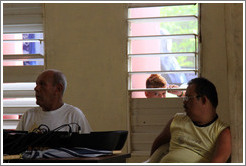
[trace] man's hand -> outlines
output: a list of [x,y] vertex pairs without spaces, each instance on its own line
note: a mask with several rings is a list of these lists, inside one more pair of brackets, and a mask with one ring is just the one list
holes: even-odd
[[[181,97],[185,94],[184,93],[183,91],[175,90],[169,90],[166,92],[179,96],[177,97]],[[174,85],[170,85],[166,88],[172,89],[173,88],[179,88],[179,86],[177,85],[172,84]]]

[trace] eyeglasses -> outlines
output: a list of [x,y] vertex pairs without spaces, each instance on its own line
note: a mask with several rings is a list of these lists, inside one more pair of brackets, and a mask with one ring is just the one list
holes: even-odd
[[181,98],[183,98],[183,101],[187,101],[186,102],[190,100],[192,98],[196,98],[194,97],[198,98],[202,96],[185,96]]

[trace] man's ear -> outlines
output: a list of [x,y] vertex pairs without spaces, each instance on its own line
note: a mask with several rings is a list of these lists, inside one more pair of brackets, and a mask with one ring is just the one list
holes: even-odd
[[208,102],[208,98],[206,96],[202,96],[201,99],[203,104],[206,104],[204,103]]
[[58,84],[56,85],[57,87],[58,92],[62,93],[63,89],[64,88],[62,84]]

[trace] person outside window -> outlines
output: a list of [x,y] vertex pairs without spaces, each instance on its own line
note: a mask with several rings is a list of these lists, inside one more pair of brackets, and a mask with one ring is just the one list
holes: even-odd
[[[179,86],[177,85],[167,85],[167,82],[165,78],[158,74],[151,74],[146,81],[146,88],[171,88],[169,89],[175,88],[179,88]],[[165,98],[166,96],[166,91],[145,91],[145,96],[148,98]],[[168,93],[171,93],[177,95],[179,97],[181,97],[185,95],[185,93],[184,91],[172,90],[168,90]]]

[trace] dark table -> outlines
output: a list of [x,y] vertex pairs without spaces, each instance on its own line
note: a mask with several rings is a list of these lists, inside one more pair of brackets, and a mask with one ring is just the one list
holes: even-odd
[[4,163],[126,163],[126,158],[130,158],[131,156],[131,154],[112,154],[114,155],[109,155],[97,157],[84,157],[66,158],[55,158],[43,159],[45,158],[39,159],[17,159],[4,161]]

